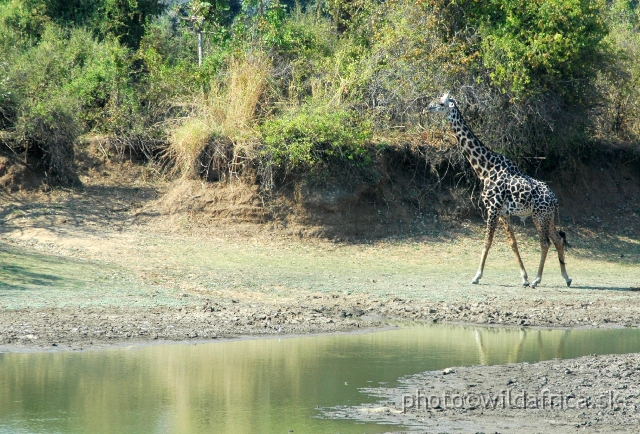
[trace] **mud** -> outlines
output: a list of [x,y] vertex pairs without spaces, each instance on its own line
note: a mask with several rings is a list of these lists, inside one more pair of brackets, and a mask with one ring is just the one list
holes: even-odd
[[555,360],[530,364],[526,363],[492,366],[453,367],[440,371],[422,373],[402,379],[398,388],[378,388],[365,391],[380,398],[380,402],[353,407],[327,409],[326,416],[334,418],[345,418],[403,425],[407,428],[405,432],[435,432],[538,433],[615,432],[636,433],[640,422],[640,354],[591,356],[568,360]]
[[455,323],[534,327],[639,327],[638,306],[631,306],[627,301],[593,304],[586,303],[564,304],[560,310],[554,303],[538,300],[513,302],[495,299],[489,302],[469,303],[434,303],[400,299],[376,299],[366,295],[316,294],[302,295],[273,303],[234,299],[212,299],[200,298],[180,307],[160,306],[150,308],[125,306],[81,308],[76,307],[40,308],[4,310],[0,318],[0,345],[21,348],[44,348],[54,346],[72,348],[84,348],[150,340],[173,340],[210,339],[257,335],[321,333],[383,326],[387,320],[423,321],[430,323]]

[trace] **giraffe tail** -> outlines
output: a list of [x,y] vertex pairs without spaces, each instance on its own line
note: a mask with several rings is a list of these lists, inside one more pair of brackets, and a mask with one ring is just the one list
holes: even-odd
[[[566,233],[562,230],[558,230],[558,235],[562,238],[563,242],[563,246],[568,249],[572,248],[571,247],[571,246],[567,241]],[[561,223],[559,211],[559,207],[556,207],[556,213],[558,220],[558,226]]]

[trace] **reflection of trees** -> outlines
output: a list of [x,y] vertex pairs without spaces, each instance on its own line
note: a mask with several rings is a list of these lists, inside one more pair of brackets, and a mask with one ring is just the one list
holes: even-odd
[[403,375],[453,366],[542,360],[552,357],[574,357],[581,354],[640,350],[640,333],[633,330],[592,330],[588,331],[508,329],[452,326],[423,326],[369,334],[336,335],[282,339],[259,339],[196,345],[160,345],[131,350],[124,349],[78,353],[0,354],[0,421],[8,420],[20,412],[37,421],[22,423],[24,430],[39,431],[39,417],[55,415],[50,421],[51,431],[108,433],[115,432],[282,432],[282,409],[286,410],[295,421],[296,432],[314,432],[313,409],[317,407],[349,404],[355,387],[377,386],[368,382],[384,378],[392,381]]

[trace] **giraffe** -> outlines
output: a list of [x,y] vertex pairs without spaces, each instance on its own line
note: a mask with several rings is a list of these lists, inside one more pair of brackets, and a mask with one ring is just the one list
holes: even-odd
[[[563,248],[567,245],[565,232],[556,230],[554,218],[558,211],[558,200],[546,184],[521,172],[514,163],[502,155],[492,151],[483,144],[466,124],[454,100],[446,92],[442,97],[429,105],[425,111],[445,114],[455,134],[463,153],[483,185],[481,197],[487,211],[487,218],[484,245],[478,270],[471,283],[478,284],[483,272],[487,256],[492,243],[498,220],[503,224],[510,245],[520,269],[523,287],[530,286],[534,289],[541,281],[547,254],[552,240],[557,251],[562,275],[568,287],[572,282],[566,271]],[[518,249],[517,242],[510,221],[510,216],[518,216],[524,219],[531,216],[539,234],[541,250],[541,257],[536,278],[530,283]]]

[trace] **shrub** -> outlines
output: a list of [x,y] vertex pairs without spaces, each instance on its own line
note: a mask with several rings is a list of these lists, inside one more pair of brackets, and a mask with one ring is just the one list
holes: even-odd
[[544,0],[527,2],[500,0],[497,5],[490,3],[489,10],[474,18],[471,24],[477,24],[482,38],[480,57],[484,65],[490,72],[491,81],[505,91],[511,92],[516,96],[542,93],[550,91],[561,93],[569,97],[579,97],[584,85],[593,78],[602,60],[601,42],[606,35],[606,29],[603,17],[605,6],[604,1],[582,0]]
[[265,122],[262,127],[264,146],[262,153],[263,160],[278,167],[286,174],[317,168],[321,165],[335,165],[342,168],[355,165],[366,165],[370,160],[366,146],[370,143],[372,136],[371,122],[354,112],[326,107],[306,108]]
[[269,60],[259,52],[246,57],[231,59],[225,70],[224,83],[212,83],[208,93],[195,98],[188,105],[191,113],[169,129],[169,148],[165,154],[172,171],[189,177],[202,176],[209,179],[220,179],[233,175],[239,175],[246,163],[254,164],[256,156],[255,148],[258,142],[257,123],[258,109],[264,98],[270,69]]
[[63,96],[57,96],[53,99],[38,101],[19,117],[15,127],[21,144],[25,147],[25,153],[33,153],[41,158],[37,164],[44,170],[49,182],[54,185],[73,186],[80,184],[79,178],[75,172],[75,159],[74,144],[81,132],[82,128],[77,116],[78,110],[77,101]]
[[35,40],[41,35],[45,27],[51,20],[46,14],[46,5],[44,0],[11,0],[0,3],[0,43],[6,48],[17,48],[16,44],[21,48]]
[[43,166],[51,182],[66,185],[78,184],[78,180],[73,171],[73,145],[77,137],[100,120],[100,111],[110,97],[114,81],[120,72],[113,59],[118,50],[118,45],[98,44],[87,31],[80,29],[65,31],[53,24],[46,24],[38,43],[23,52],[12,53],[7,73],[7,82],[12,94],[12,112],[3,121],[15,133],[14,142],[17,150],[21,149],[28,153],[37,150],[43,157]]
[[614,0],[610,5],[607,17],[611,31],[607,38],[607,42],[612,46],[613,54],[607,67],[601,71],[597,83],[602,102],[595,111],[596,117],[595,134],[604,139],[609,139],[637,141],[640,137],[640,10],[636,3],[625,0]]
[[[357,66],[361,99],[359,109],[374,113],[378,134],[392,136],[394,131],[419,135],[425,127],[431,133],[443,127],[422,113],[429,101],[448,89],[456,97],[474,131],[490,146],[516,160],[518,164],[536,167],[540,164],[560,165],[581,152],[589,122],[588,111],[595,101],[594,82],[597,68],[606,54],[606,45],[602,41],[606,29],[598,12],[600,3],[583,1],[543,0],[532,3],[499,0],[492,2],[434,0],[417,4],[403,0],[386,2],[372,18],[371,46]],[[445,138],[444,143],[432,143],[447,146],[446,134],[430,134],[428,136]]]
[[182,121],[180,125],[170,131],[169,140],[169,145],[166,156],[172,161],[172,172],[179,173],[188,178],[196,178],[201,172],[201,163],[200,158],[205,148],[216,136],[216,132],[212,124],[205,119],[190,117]]
[[128,47],[137,48],[145,30],[145,26],[149,18],[159,15],[165,8],[165,3],[157,0],[8,0],[4,5],[0,5],[0,20],[10,27],[28,38],[38,39],[42,34],[47,23],[53,23],[66,28],[85,26],[93,35],[102,39],[115,38]]

